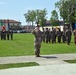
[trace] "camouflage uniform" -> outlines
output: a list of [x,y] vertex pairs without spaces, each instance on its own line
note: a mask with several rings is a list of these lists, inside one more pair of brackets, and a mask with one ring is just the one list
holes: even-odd
[[46,28],[45,35],[46,39],[46,43],[50,42],[49,41],[49,32],[48,28]]
[[10,30],[11,41],[12,39],[13,41],[13,30]]
[[7,34],[7,40],[9,40],[10,31],[8,29]]
[[43,38],[42,40],[45,44],[45,31],[43,27],[42,35],[43,33]]
[[51,34],[52,43],[56,43],[56,38],[57,32],[56,34],[56,29],[52,29]]
[[74,31],[74,42],[76,45],[76,28]]
[[6,32],[7,31],[3,30],[1,32],[1,40],[6,40]]
[[71,36],[72,34],[70,29],[69,28],[66,32],[66,40],[68,45],[70,45],[71,40]]
[[40,51],[42,39],[42,32],[39,30],[36,29],[32,31],[32,35],[33,33],[35,37],[34,36],[34,40],[35,52],[36,57],[39,57],[40,55]]
[[57,32],[58,42],[59,43],[61,43],[61,32],[60,27]]
[[62,38],[64,44],[66,41],[66,30],[64,28],[62,32]]

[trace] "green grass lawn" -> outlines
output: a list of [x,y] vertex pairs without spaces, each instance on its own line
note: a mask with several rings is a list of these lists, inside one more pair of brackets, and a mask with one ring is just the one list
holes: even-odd
[[39,66],[39,64],[35,62],[29,62],[25,63],[19,63],[7,64],[0,64],[0,69],[1,69],[14,68],[24,67],[33,66]]
[[74,60],[64,60],[65,62],[72,63],[76,63],[76,59]]
[[[0,40],[0,57],[7,56],[21,56],[30,55],[34,55],[34,43],[33,45],[34,41],[34,37],[33,34],[27,33],[21,34],[17,33],[19,34],[14,34],[14,39],[12,40]],[[41,51],[41,55],[46,54],[55,54],[70,53],[76,53],[76,46],[73,42],[73,37],[70,45],[69,45],[62,43],[60,44],[58,43],[55,44],[49,43],[50,44],[42,43]]]

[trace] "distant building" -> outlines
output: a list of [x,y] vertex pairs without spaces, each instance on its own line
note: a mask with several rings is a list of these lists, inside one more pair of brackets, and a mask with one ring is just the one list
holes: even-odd
[[[46,26],[45,24],[44,29],[49,28],[51,31],[52,29],[52,27],[57,29],[60,28],[62,32],[63,30],[64,22],[63,21],[59,21],[59,25],[57,26],[53,26],[50,22],[50,20],[47,20],[46,22]],[[42,31],[42,27],[40,27],[41,32]]]
[[[47,20],[46,22],[46,26],[52,26],[52,23],[51,25],[50,20]],[[63,21],[59,21],[59,26],[63,26],[64,24],[64,22]]]
[[[0,21],[2,21],[5,27],[6,31],[13,27],[17,26],[21,26],[21,22],[14,20],[6,19],[8,20],[2,19],[0,19]],[[2,26],[0,24],[0,32],[2,30]]]
[[[23,25],[22,28],[23,29],[27,32],[31,32],[31,30],[35,28],[35,24],[34,26],[30,25]],[[50,28],[48,29],[52,30],[52,24],[51,25],[50,20],[47,20],[45,25],[44,28]],[[63,31],[63,25],[64,25],[63,21],[59,21],[59,26],[53,26],[55,28],[61,28],[61,31]],[[42,27],[40,27],[41,32],[42,31]]]

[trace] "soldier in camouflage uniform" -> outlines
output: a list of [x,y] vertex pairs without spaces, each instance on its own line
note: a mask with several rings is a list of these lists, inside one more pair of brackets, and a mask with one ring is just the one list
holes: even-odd
[[66,31],[64,27],[62,33],[62,38],[64,44],[66,41]]
[[60,28],[58,28],[57,35],[58,39],[58,43],[61,43],[61,32]]
[[43,41],[45,44],[45,31],[44,27],[42,32],[43,36]]
[[74,34],[74,42],[76,45],[76,29],[75,27]]
[[46,39],[46,43],[50,42],[49,41],[49,32],[48,28],[46,28],[45,35]]
[[35,52],[36,57],[40,57],[40,51],[42,39],[42,35],[43,36],[41,31],[40,30],[39,24],[32,32],[33,35],[34,33],[35,38],[34,36],[34,40]]
[[70,45],[72,32],[70,32],[72,31],[68,28],[66,32],[66,40],[68,45]]

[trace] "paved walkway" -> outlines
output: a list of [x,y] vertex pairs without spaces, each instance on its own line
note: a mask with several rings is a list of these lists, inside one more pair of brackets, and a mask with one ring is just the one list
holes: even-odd
[[10,69],[0,70],[0,75],[76,75],[76,64],[64,64],[60,65],[51,65],[43,66],[29,67],[16,68]]
[[74,53],[72,54],[60,54],[46,55],[41,55],[41,57],[29,56],[19,56],[5,57],[0,57],[0,64],[4,64],[15,63],[30,62],[36,62],[40,64],[41,65],[45,65],[58,64],[68,64],[62,60],[69,60],[76,59],[76,54]]
[[30,62],[36,62],[40,64],[40,66],[29,67],[19,68],[8,69],[0,70],[0,75],[65,75],[63,74],[68,75],[76,75],[76,64],[70,64],[66,62],[62,61],[65,60],[71,60],[76,59],[76,54],[74,53],[72,54],[60,54],[46,55],[41,55],[41,57],[29,56],[19,56],[5,57],[0,57],[0,64],[4,64],[15,63]]

